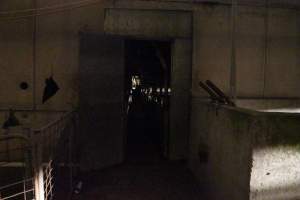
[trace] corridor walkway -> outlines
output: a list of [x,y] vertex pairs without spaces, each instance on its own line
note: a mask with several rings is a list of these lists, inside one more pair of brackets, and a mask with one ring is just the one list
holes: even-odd
[[86,175],[82,192],[80,195],[75,195],[73,199],[76,200],[199,200],[206,199],[198,184],[188,169],[186,168],[184,163],[167,161],[160,160],[152,163],[143,162],[139,163],[135,162],[130,162],[104,170],[92,172]]
[[91,172],[84,174],[83,187],[82,192],[78,195],[74,195],[73,200],[206,200],[204,193],[200,188],[196,180],[186,166],[184,162],[166,160],[163,155],[163,137],[162,110],[155,105],[144,105],[142,101],[137,101],[132,108],[128,118],[128,137],[126,155],[126,161],[120,165],[97,171]]

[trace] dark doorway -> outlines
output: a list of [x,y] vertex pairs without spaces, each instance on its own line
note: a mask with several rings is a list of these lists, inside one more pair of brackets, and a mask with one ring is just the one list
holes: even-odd
[[128,104],[127,111],[128,115],[127,120],[127,161],[153,161],[162,159],[164,155],[167,156],[168,142],[169,101],[169,97],[171,92],[170,86],[171,52],[171,43],[167,41],[133,40],[125,40],[125,55],[126,77],[126,97]]

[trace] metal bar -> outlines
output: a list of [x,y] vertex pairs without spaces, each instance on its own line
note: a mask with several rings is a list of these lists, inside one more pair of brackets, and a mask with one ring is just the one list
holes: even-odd
[[224,99],[226,103],[230,105],[235,106],[234,102],[233,102],[219,89],[214,83],[209,80],[207,80],[206,83],[215,93],[219,95],[219,97]]
[[[23,148],[15,148],[9,149],[10,152],[15,151],[24,150],[28,150],[29,148],[30,147],[25,147]],[[4,154],[8,152],[2,152],[4,151],[0,152],[0,154]],[[0,161],[0,163],[1,163],[1,162]]]
[[66,118],[67,118],[73,113],[75,112],[73,111],[69,111],[69,112],[63,115],[56,120],[55,120],[52,122],[51,122],[43,127],[38,129],[33,130],[35,131],[41,131],[47,129],[52,126],[60,122]]
[[24,200],[27,200],[25,190],[26,192],[26,182],[24,180],[23,184],[24,196]]
[[52,170],[49,170],[47,173],[46,171],[45,182],[48,182],[51,178],[52,180]]
[[[68,150],[69,156],[69,162],[67,163],[71,164],[72,163],[72,159],[73,161],[72,156],[73,158],[72,153],[72,141],[74,140],[72,140],[74,132],[74,125],[73,122],[70,126],[70,132],[68,140],[69,138],[69,152]],[[70,165],[69,169],[70,171],[70,183],[69,188],[71,192],[73,189],[73,170],[72,165]]]
[[23,167],[27,165],[23,162],[0,162],[0,167]]
[[45,185],[44,188],[47,193],[49,186],[53,185],[52,184],[53,177],[51,176],[49,180],[45,181]]
[[[47,176],[45,181],[46,185],[47,186],[49,182],[51,182],[53,179],[53,177],[50,172]],[[46,189],[46,188],[45,187],[45,189]]]
[[[24,192],[19,192],[21,193],[17,193],[13,195],[6,197],[5,197],[0,200],[5,200],[18,196],[22,195]],[[31,190],[26,190],[25,193],[28,193],[34,191],[34,189],[29,189]]]
[[34,157],[33,155],[34,161],[34,174],[35,192],[35,200],[44,200],[44,190],[43,169],[42,162],[43,150],[42,143],[43,143],[41,135],[41,131],[34,131],[34,137],[35,142],[34,151]]
[[22,134],[11,134],[7,135],[1,135],[0,138],[0,142],[9,140],[14,139],[21,139],[27,141],[25,142],[30,142],[30,139],[26,136],[25,136]]
[[24,181],[27,182],[34,180],[31,178],[29,179],[28,179],[20,181],[7,185],[0,187],[0,190],[6,189],[6,188],[20,184],[24,182]]
[[216,100],[219,101],[220,99],[214,91],[212,90],[205,84],[201,81],[199,83],[200,87],[204,89],[210,96],[210,97],[212,100]]
[[50,187],[49,193],[46,193],[45,194],[45,200],[48,200],[48,197],[50,193],[50,198],[52,195],[53,185],[51,185],[51,189]]
[[[1,187],[0,189],[4,189],[15,186],[19,184],[23,184],[23,191],[4,198],[6,199],[12,198],[20,195],[24,195],[24,200],[28,199],[29,195],[26,195],[26,192],[33,192],[34,198],[36,200],[40,200],[51,199],[53,195],[54,181],[53,183],[54,177],[52,176],[53,170],[52,165],[52,158],[56,152],[57,147],[59,140],[64,138],[69,140],[68,149],[68,160],[65,160],[67,168],[69,166],[70,186],[70,191],[72,190],[73,180],[73,173],[72,150],[73,146],[72,144],[72,140],[77,122],[73,120],[75,112],[72,111],[47,124],[47,125],[39,129],[33,130],[28,129],[26,134],[20,135],[22,134],[11,135],[0,137],[0,143],[2,139],[2,141],[6,142],[12,139],[20,139],[23,141],[28,142],[29,145],[25,145],[28,143],[23,143],[24,148],[17,148],[9,149],[10,153],[12,151],[24,150],[25,151],[31,149],[32,165],[34,174],[33,173],[33,178],[28,179]],[[18,166],[23,167],[28,165],[28,163],[19,163],[3,162],[2,164],[9,166],[18,164]],[[26,190],[29,185],[30,180],[33,188],[30,190]],[[66,138],[61,136],[66,129]],[[46,163],[42,161],[50,161]],[[3,198],[0,200],[4,200]]]

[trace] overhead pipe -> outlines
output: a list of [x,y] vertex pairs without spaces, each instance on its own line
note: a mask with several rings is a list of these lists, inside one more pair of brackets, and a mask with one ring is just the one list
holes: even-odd
[[216,94],[218,95],[218,99],[219,99],[223,100],[221,101],[228,105],[233,106],[235,106],[235,103],[228,97],[227,97],[225,93],[211,81],[210,80],[206,80],[206,82],[205,82],[210,89]]

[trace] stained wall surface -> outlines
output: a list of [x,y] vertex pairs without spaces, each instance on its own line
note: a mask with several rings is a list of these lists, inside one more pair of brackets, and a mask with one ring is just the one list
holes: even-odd
[[270,199],[279,200],[291,200],[298,199],[300,195],[299,185],[300,181],[300,170],[299,172],[300,156],[299,147],[300,141],[298,133],[299,133],[300,127],[299,123],[300,115],[295,113],[292,114],[288,113],[266,113],[259,117],[256,126],[261,130],[254,135],[253,158],[253,162],[251,174],[250,189],[251,187],[250,200],[266,200]]
[[[0,41],[1,63],[1,73],[0,106],[4,108],[11,107],[29,109],[34,108],[46,110],[64,110],[77,105],[78,99],[78,54],[79,44],[78,31],[87,30],[103,33],[104,13],[104,7],[122,7],[138,9],[161,9],[183,10],[193,12],[193,85],[192,90],[193,96],[202,97],[204,94],[198,86],[198,81],[210,79],[216,82],[222,89],[228,93],[230,88],[231,65],[230,54],[231,41],[230,22],[230,8],[226,6],[193,4],[165,3],[155,3],[139,1],[118,1],[114,4],[108,0],[98,3],[48,15],[41,15],[36,18],[30,17],[14,20],[1,19]],[[238,96],[247,97],[299,97],[300,86],[298,78],[300,74],[299,61],[299,49],[300,45],[299,32],[299,11],[290,9],[270,8],[268,12],[263,8],[240,6],[238,14],[236,42],[237,72],[236,70],[237,90]],[[49,101],[46,105],[41,105],[41,94],[43,90],[45,78],[53,74],[61,88],[57,96]],[[0,11],[32,8],[34,5],[32,0],[26,0],[21,3],[16,1],[1,1]],[[37,0],[37,6],[42,7],[70,3],[70,1],[50,1]],[[30,87],[25,91],[18,89],[21,81],[27,81]]]
[[[298,87],[299,63],[299,15],[297,11],[280,9],[271,9],[267,12],[264,8],[240,7],[238,14],[236,30],[236,96],[245,98],[282,97],[299,97]],[[198,85],[199,80],[211,79],[213,81],[228,94],[230,89],[230,79],[232,74],[231,67],[231,35],[230,26],[231,24],[230,9],[222,7],[204,7],[194,13],[194,53],[193,76],[193,95],[198,97],[204,95]]]
[[[195,175],[201,183],[207,185],[207,190],[210,191],[211,199],[225,199],[248,200],[250,195],[250,178],[252,162],[252,138],[256,129],[251,126],[254,119],[248,115],[238,111],[212,105],[196,99],[193,99],[193,109],[191,122],[192,122],[190,142],[190,150],[189,165]],[[200,126],[196,126],[196,122],[201,125]]]
[[298,134],[300,129],[299,120],[299,113],[260,112],[239,108],[232,108],[214,105],[193,99],[192,124],[191,129],[189,165],[199,181],[208,186],[208,190],[211,191],[212,199],[236,199],[267,200],[271,199],[282,200],[291,200],[298,199],[300,195],[299,185],[300,181],[300,172],[298,167],[300,162],[300,157],[299,148],[300,140]]
[[[192,97],[196,99],[206,96],[198,85],[199,80],[210,79],[229,95],[230,88],[230,80],[232,76],[231,65],[231,35],[230,26],[231,20],[230,7],[224,5],[206,4],[193,4],[185,2],[178,3],[174,2],[130,1],[123,0],[115,1],[104,0],[96,3],[49,14],[35,17],[29,16],[19,19],[8,19],[6,14],[0,16],[0,108],[7,109],[12,108],[16,109],[54,111],[67,110],[78,106],[78,96],[79,81],[78,77],[79,59],[79,31],[85,31],[103,33],[104,16],[104,8],[110,7],[115,8],[127,8],[155,10],[181,10],[193,13],[193,17],[192,85],[190,89]],[[236,81],[237,95],[244,98],[263,97],[300,97],[300,86],[299,49],[300,45],[299,38],[299,12],[294,9],[271,8],[267,11],[262,7],[240,6],[238,11],[236,39]],[[59,92],[44,105],[41,102],[45,79],[52,75],[60,86]],[[0,4],[0,10],[3,11],[34,8],[33,0],[20,1],[2,0]],[[44,7],[73,2],[69,0],[57,1],[37,0],[36,7]],[[21,81],[28,81],[29,87],[26,91],[18,89]],[[201,124],[192,117],[192,127],[198,129]],[[196,106],[192,100],[192,110]]]

